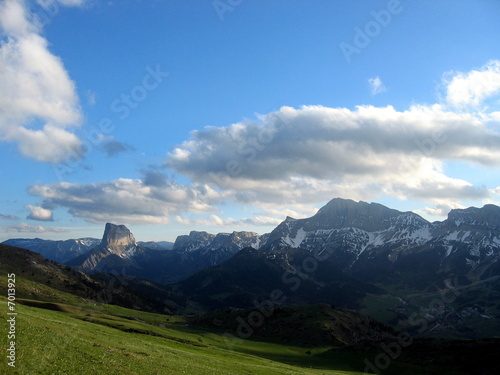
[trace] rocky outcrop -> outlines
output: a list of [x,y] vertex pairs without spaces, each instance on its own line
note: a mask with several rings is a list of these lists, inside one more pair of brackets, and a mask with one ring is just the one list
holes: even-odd
[[105,229],[103,237],[101,241],[100,247],[109,249],[113,253],[121,256],[124,252],[132,247],[136,246],[136,242],[134,237],[128,228],[124,225],[117,225],[109,223],[106,223]]

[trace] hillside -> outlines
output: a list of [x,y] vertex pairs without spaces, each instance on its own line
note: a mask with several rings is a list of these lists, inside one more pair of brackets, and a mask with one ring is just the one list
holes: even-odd
[[[287,344],[276,339],[266,340],[256,336],[229,342],[227,332],[217,327],[196,326],[182,318],[148,313],[103,304],[80,307],[62,303],[50,303],[20,299],[16,305],[16,310],[22,318],[22,328],[16,332],[16,370],[7,368],[5,373],[20,374],[86,373],[98,375],[128,375],[143,374],[176,375],[201,374],[320,375],[361,375],[365,367],[363,360],[373,353],[373,349],[359,350],[332,349],[322,344],[314,344],[307,347],[295,343],[293,339]],[[458,370],[431,365],[421,366],[394,360],[384,374],[391,375],[466,375]],[[1,311],[6,311],[6,303],[3,296],[0,300]],[[5,326],[1,327],[0,334],[5,334]],[[293,326],[288,332],[293,333]]]
[[160,286],[147,282],[120,277],[105,275],[98,277],[91,277],[82,272],[46,259],[40,255],[25,249],[22,249],[0,244],[0,279],[2,283],[0,291],[5,291],[6,275],[12,273],[16,274],[16,293],[17,297],[50,301],[63,301],[70,296],[77,296],[79,301],[92,301],[102,303],[111,303],[127,307],[150,311],[169,311],[175,309],[176,303],[167,298],[168,291]]
[[[16,331],[16,370],[7,373],[21,374],[83,373],[114,375],[151,373],[172,375],[183,374],[260,374],[360,375],[365,369],[364,359],[378,354],[382,342],[393,342],[396,332],[361,314],[324,305],[301,307],[263,306],[259,311],[264,319],[259,324],[255,319],[256,309],[219,311],[191,318],[152,313],[138,310],[142,306],[134,305],[134,310],[102,303],[104,301],[84,298],[86,292],[91,298],[104,284],[80,272],[47,260],[31,251],[1,245],[0,250],[0,266],[1,278],[0,296],[1,318],[6,319],[6,274],[16,273],[16,298],[15,305],[19,324]],[[426,364],[424,368],[415,363],[414,351],[408,351],[406,356],[392,362],[384,374],[429,375],[465,375],[456,369]],[[125,288],[129,293],[113,292],[111,302],[144,303],[149,299],[132,294],[134,283]],[[436,352],[427,352],[420,346],[416,347],[429,362]],[[481,348],[483,353],[489,353],[497,342],[492,342]],[[240,326],[242,318],[252,331],[244,331]],[[0,332],[5,337],[9,326],[3,325]],[[479,362],[475,368],[484,369]],[[468,364],[476,363],[472,358]]]
[[246,248],[238,253],[232,258],[217,266],[206,269],[177,284],[171,286],[207,309],[230,307],[248,308],[253,306],[255,300],[259,301],[268,299],[275,289],[282,291],[282,304],[289,305],[298,305],[320,303],[326,303],[348,308],[359,308],[364,297],[369,293],[379,293],[380,289],[352,278],[335,269],[334,265],[329,262],[316,262],[314,272],[306,272],[302,269],[302,265],[312,259],[309,253],[301,249],[279,250],[269,253],[250,248]]
[[[321,303],[357,310],[397,329],[407,330],[424,337],[431,336],[462,338],[482,338],[500,335],[498,321],[500,313],[498,286],[500,277],[500,207],[490,204],[483,207],[452,210],[445,221],[431,223],[414,213],[398,211],[379,204],[334,198],[310,218],[296,219],[288,217],[269,234],[261,235],[251,232],[211,233],[194,231],[178,237],[171,250],[156,250],[142,246],[128,228],[107,222],[101,242],[88,252],[66,263],[91,275],[102,283],[115,284],[117,280],[126,280],[127,290],[158,302],[171,313],[193,313],[228,308],[250,308],[258,301],[266,300],[275,289],[283,293],[283,305],[307,305]],[[440,308],[434,307],[437,299]]]
[[249,335],[285,343],[291,343],[309,347],[321,346],[346,347],[363,341],[376,342],[396,340],[398,332],[366,316],[351,310],[338,309],[328,305],[294,306],[277,306],[268,303],[251,309],[233,309],[217,310],[195,318],[191,320],[193,324],[219,327],[232,334],[236,337],[245,338]]

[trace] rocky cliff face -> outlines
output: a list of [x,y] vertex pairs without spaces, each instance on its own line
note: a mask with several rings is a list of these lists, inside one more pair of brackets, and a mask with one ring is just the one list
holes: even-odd
[[124,256],[126,251],[129,250],[137,245],[135,239],[133,235],[127,227],[123,225],[118,225],[107,223],[105,229],[103,237],[100,244],[100,247],[108,249],[111,252],[115,254],[120,256]]
[[230,258],[244,247],[252,246],[259,247],[261,237],[256,233],[244,232],[220,233],[216,235],[201,231],[193,231],[188,235],[183,235],[178,237],[171,251],[155,250],[136,243],[134,236],[126,226],[107,223],[100,244],[87,253],[68,262],[67,264],[89,273],[102,272],[117,272],[131,276],[161,283],[167,283],[179,281],[205,268],[216,265]]
[[126,269],[129,273],[134,268],[138,268],[135,258],[148,250],[142,246],[137,244],[133,235],[127,227],[123,225],[116,225],[111,223],[107,223],[100,244],[87,253],[71,260],[67,264],[83,271],[91,273],[102,272],[121,272]]

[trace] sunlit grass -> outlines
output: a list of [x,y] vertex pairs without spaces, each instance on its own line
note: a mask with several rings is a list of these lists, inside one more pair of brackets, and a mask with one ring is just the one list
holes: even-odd
[[[69,294],[35,282],[18,277],[16,283],[17,336],[16,340],[17,356],[15,369],[8,367],[6,358],[0,365],[0,373],[23,374],[121,374],[187,374],[191,375],[220,374],[263,374],[358,375],[363,373],[364,359],[374,357],[379,353],[333,351],[326,347],[305,347],[280,342],[278,338],[267,340],[254,335],[246,339],[229,340],[221,328],[193,326],[186,317],[150,313],[118,306],[102,304]],[[431,369],[424,369],[395,362],[383,373],[387,375],[396,374],[414,375],[439,374]],[[3,282],[0,286],[0,319],[5,322],[7,310],[6,295]],[[3,342],[7,343],[7,324],[2,324],[0,332]]]
[[[55,311],[17,304],[18,319],[17,326],[17,347],[16,370],[11,370],[5,362],[3,368],[14,374],[190,374],[356,374],[356,372],[346,372],[331,370],[306,368],[289,365],[257,356],[249,353],[267,353],[275,356],[282,352],[289,352],[291,348],[267,344],[260,345],[250,341],[245,343],[247,353],[223,348],[224,343],[213,334],[208,332],[199,334],[171,328],[179,323],[171,323],[167,326],[157,326],[90,310],[76,309],[60,306],[64,311]],[[3,299],[0,304],[3,319],[5,319],[6,303]],[[2,337],[6,336],[5,325],[2,329]]]

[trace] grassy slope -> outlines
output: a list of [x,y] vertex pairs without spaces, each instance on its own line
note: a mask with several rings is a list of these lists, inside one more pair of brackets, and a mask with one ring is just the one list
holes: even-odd
[[[207,328],[187,326],[184,318],[144,312],[111,305],[99,304],[24,278],[17,272],[16,282],[17,310],[17,369],[8,368],[5,356],[0,360],[0,373],[25,374],[173,374],[203,375],[208,374],[294,374],[329,375],[338,374],[353,375],[363,373],[363,359],[375,357],[378,353],[353,353],[329,350],[324,347],[312,348],[267,341],[254,335],[250,339],[234,341],[230,351],[224,336],[225,331],[211,327]],[[6,272],[1,272],[0,278],[0,348],[7,349],[7,335]],[[427,375],[444,373],[393,362],[385,374]]]
[[81,297],[82,300],[86,299],[97,300],[104,303],[111,303],[127,307],[140,306],[141,310],[161,312],[166,308],[171,307],[175,310],[176,303],[168,298],[168,290],[148,282],[123,278],[119,275],[113,276],[90,277],[67,266],[50,261],[35,253],[28,250],[0,244],[0,279],[3,281],[8,273],[15,273],[17,278],[25,281],[17,287],[18,295],[28,298],[52,299],[58,296],[51,291],[55,289],[66,293],[66,298],[70,294]]
[[[20,299],[16,305],[18,314],[17,331],[17,368],[13,370],[4,363],[0,363],[0,367],[13,374],[173,374],[202,374],[293,374],[330,375],[337,374],[354,375],[363,373],[363,360],[368,355],[330,351],[325,348],[308,348],[263,341],[257,338],[232,342],[234,350],[229,350],[222,331],[185,326],[184,318],[141,312],[110,305],[91,305],[85,308],[64,304]],[[385,374],[404,374],[412,375],[437,374],[442,372],[423,369],[404,364],[393,363]],[[0,320],[5,321],[7,309],[5,298],[0,299]],[[6,324],[1,325],[0,335],[6,343]]]
[[[11,374],[156,374],[291,374],[357,374],[353,372],[347,372],[300,368],[236,351],[224,349],[221,339],[209,332],[199,333],[183,332],[178,326],[179,322],[167,323],[164,327],[156,327],[146,323],[119,317],[102,312],[82,309],[60,304],[52,304],[51,308],[63,310],[59,311],[17,304],[18,319],[17,326],[17,367]],[[286,356],[295,348],[260,345],[246,343],[246,351],[254,354],[263,351],[275,356]],[[4,321],[7,308],[4,298],[0,303],[1,316]],[[1,333],[2,337],[6,338],[6,327],[3,323]],[[153,316],[146,316],[149,320],[158,318]],[[2,369],[7,368],[6,363],[1,363]],[[128,311],[119,311],[130,316]]]

